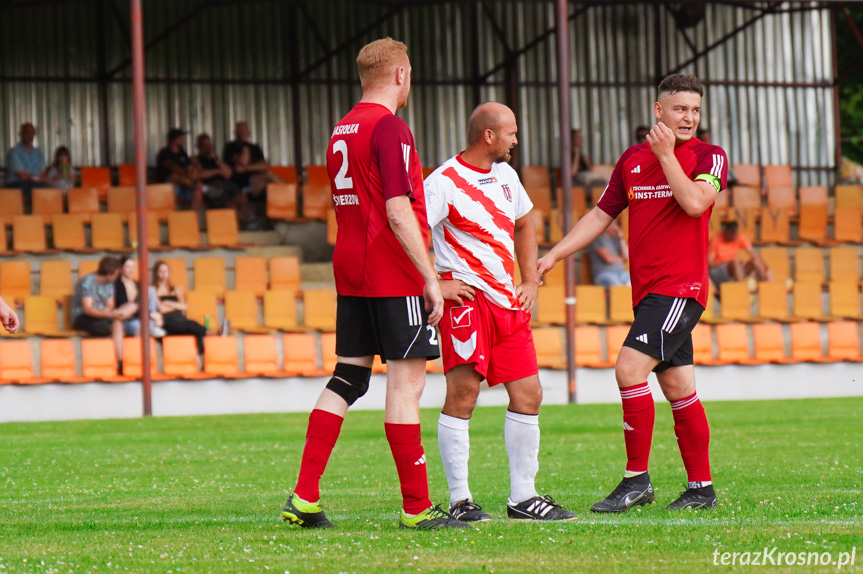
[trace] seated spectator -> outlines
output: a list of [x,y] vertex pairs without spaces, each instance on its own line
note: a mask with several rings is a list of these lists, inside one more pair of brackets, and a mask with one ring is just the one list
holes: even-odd
[[192,160],[203,186],[204,200],[208,208],[218,208],[231,207],[237,211],[239,223],[244,226],[249,222],[250,214],[248,200],[237,185],[231,180],[232,174],[231,168],[220,159],[215,150],[208,134],[200,134],[195,142],[199,153]]
[[[729,281],[742,281],[755,272],[760,281],[772,281],[772,274],[766,264],[758,255],[753,248],[749,239],[739,232],[738,222],[733,220],[727,220],[721,223],[721,231],[717,233],[709,240],[708,257],[709,277],[717,288],[721,283]],[[749,255],[750,259],[744,262],[738,259],[738,254],[741,249]]]
[[33,145],[36,131],[32,123],[23,123],[20,129],[20,142],[7,152],[6,162],[7,176],[6,187],[21,189],[25,200],[29,202],[34,188],[41,187],[51,187],[44,177],[45,159],[42,151]]
[[249,193],[253,200],[261,200],[265,198],[266,187],[268,183],[281,183],[280,179],[269,172],[269,165],[260,146],[250,142],[251,132],[247,122],[242,121],[235,124],[235,140],[227,143],[223,151],[223,159],[233,170],[232,181],[245,193]]
[[122,338],[123,330],[123,325],[115,304],[114,282],[118,279],[120,268],[120,262],[116,257],[106,256],[99,261],[98,270],[81,278],[75,284],[70,305],[70,313],[73,328],[87,333],[93,336],[104,337],[113,336],[115,341]]
[[601,285],[607,287],[614,285],[630,285],[630,275],[625,266],[629,259],[628,246],[619,225],[615,219],[606,230],[589,245],[589,254],[594,284]]
[[55,150],[53,163],[49,167],[45,174],[45,179],[48,184],[54,188],[60,189],[65,195],[69,189],[75,187],[78,175],[76,170],[72,167],[69,149],[61,145]]
[[580,129],[573,129],[571,134],[572,140],[572,154],[571,173],[574,184],[589,187],[595,185],[607,185],[607,180],[601,175],[593,172],[593,165],[589,157],[584,151],[584,140]]
[[648,142],[647,141],[647,136],[649,132],[649,127],[642,125],[635,128],[635,141],[636,145]]
[[[124,335],[128,337],[135,337],[139,335],[141,326],[139,314],[140,304],[140,287],[135,278],[137,274],[137,262],[128,256],[120,257],[121,266],[119,276],[114,285],[115,293],[115,304],[119,317],[123,321]],[[158,303],[154,287],[150,285],[148,289],[148,304],[150,320],[149,330],[151,337],[162,338],[166,333],[162,327],[163,320],[161,315],[158,311]]]
[[208,328],[192,320],[188,319],[185,315],[187,309],[182,288],[171,283],[169,266],[163,261],[159,260],[154,265],[152,271],[152,281],[158,302],[158,310],[161,314],[163,319],[163,328],[168,335],[195,335],[199,354],[203,354],[204,350],[203,338],[208,332]]
[[202,183],[198,178],[197,172],[185,150],[185,131],[174,127],[168,132],[167,141],[167,146],[158,152],[156,160],[156,167],[157,181],[161,183],[170,183],[174,185],[175,196],[178,200],[189,203],[191,209],[196,211],[200,209],[203,203]]

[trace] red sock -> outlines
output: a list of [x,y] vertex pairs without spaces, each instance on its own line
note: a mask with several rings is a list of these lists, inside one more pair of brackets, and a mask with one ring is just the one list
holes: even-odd
[[638,473],[647,472],[655,417],[654,399],[646,381],[645,383],[619,389],[622,399],[624,436],[628,462],[626,468],[627,473]]
[[421,441],[420,424],[397,424],[385,423],[386,436],[390,446],[399,477],[403,499],[403,508],[406,514],[419,514],[431,506],[427,476],[425,457]]
[[670,403],[675,424],[674,428],[684,465],[690,482],[711,481],[709,457],[709,427],[704,409],[696,393],[693,394],[685,398]]
[[294,493],[304,500],[310,502],[317,502],[320,498],[319,483],[340,433],[343,417],[320,409],[315,409],[310,414],[304,450],[297,484]]

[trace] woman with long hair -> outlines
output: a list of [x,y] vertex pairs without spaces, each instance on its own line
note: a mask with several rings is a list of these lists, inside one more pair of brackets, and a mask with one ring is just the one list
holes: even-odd
[[203,338],[207,333],[207,329],[198,322],[188,319],[185,315],[187,309],[182,288],[171,283],[170,278],[170,270],[166,262],[162,260],[157,260],[154,265],[152,271],[152,284],[155,290],[158,311],[162,314],[164,331],[170,335],[195,335],[199,353],[203,355]]

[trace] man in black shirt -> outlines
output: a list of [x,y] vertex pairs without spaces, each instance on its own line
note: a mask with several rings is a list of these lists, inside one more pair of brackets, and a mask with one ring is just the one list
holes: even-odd
[[235,140],[226,144],[223,153],[223,159],[233,170],[233,176],[231,180],[243,191],[251,194],[253,200],[258,199],[263,199],[267,183],[282,181],[269,172],[269,166],[260,146],[250,142],[251,132],[247,122],[241,121],[235,125]]
[[192,163],[196,167],[199,178],[203,184],[204,200],[208,208],[217,208],[232,207],[237,211],[239,223],[244,226],[248,223],[250,217],[248,200],[237,185],[229,179],[233,176],[231,168],[219,158],[208,134],[204,133],[197,136],[196,143],[198,155],[193,158]]
[[161,183],[169,183],[174,184],[175,198],[182,202],[188,202],[192,210],[197,210],[202,206],[203,200],[202,184],[198,176],[196,169],[185,150],[185,131],[178,128],[173,128],[168,132],[167,141],[167,146],[158,152],[156,160],[156,166],[157,180]]

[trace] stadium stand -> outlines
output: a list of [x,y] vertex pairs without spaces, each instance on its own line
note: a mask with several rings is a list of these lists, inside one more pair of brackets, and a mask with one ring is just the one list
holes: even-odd
[[204,338],[204,365],[203,374],[213,377],[230,378],[242,378],[248,375],[240,370],[237,346],[237,341],[234,336],[209,335]]
[[23,197],[21,189],[0,189],[0,221],[2,221],[4,226],[11,226],[15,216],[24,215]]
[[310,165],[306,167],[306,178],[302,187],[302,214],[304,218],[325,221],[327,210],[332,203],[332,194],[326,166],[320,165]]
[[129,251],[125,244],[123,230],[123,224],[121,215],[116,213],[98,213],[92,215],[91,236],[91,245],[94,250],[120,252]]
[[70,188],[67,193],[67,197],[68,213],[79,215],[85,223],[90,223],[93,214],[100,213],[101,210],[98,190],[94,188]]

